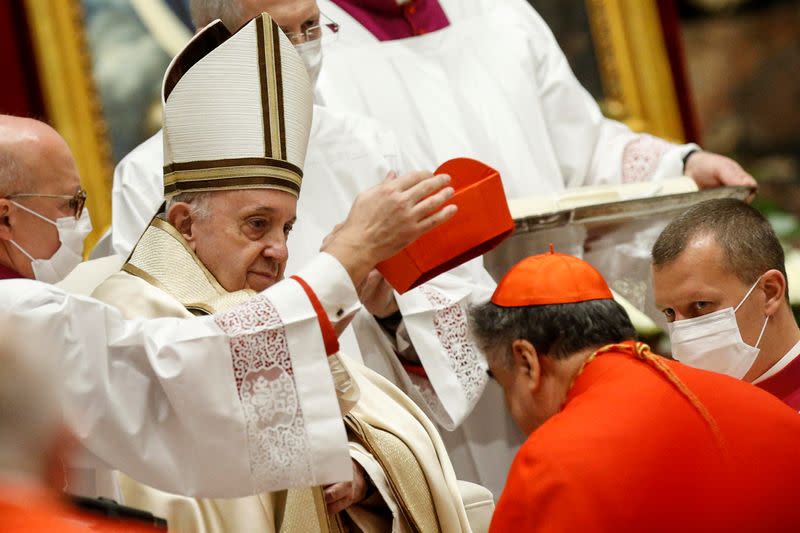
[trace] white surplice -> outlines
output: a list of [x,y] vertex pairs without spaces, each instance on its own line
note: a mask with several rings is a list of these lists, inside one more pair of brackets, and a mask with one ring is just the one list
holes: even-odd
[[[346,437],[316,314],[304,291],[294,281],[281,282],[228,312],[215,316],[179,319],[127,320],[115,309],[96,300],[30,280],[0,281],[0,320],[10,323],[32,353],[50,353],[63,374],[63,410],[66,421],[84,447],[73,465],[78,477],[70,482],[69,491],[87,495],[112,495],[109,468],[127,471],[144,483],[175,493],[219,497],[235,497],[298,486],[325,484],[350,479],[352,472]],[[322,253],[302,273],[330,315],[338,320],[351,314],[360,306],[350,278],[338,262]],[[303,414],[263,421],[258,405],[294,402],[301,406]],[[264,368],[292,379],[273,383],[268,376],[254,394],[244,390],[241,385],[258,378]],[[274,439],[289,430],[303,437],[297,441]],[[244,376],[236,376],[233,368],[244,369]]]
[[[342,351],[367,365],[399,386],[417,402],[434,421],[447,430],[443,435],[459,478],[480,484],[499,494],[516,448],[522,441],[522,436],[507,416],[497,416],[503,409],[499,387],[487,381],[485,361],[468,334],[467,305],[483,301],[492,293],[494,283],[477,259],[403,295],[396,295],[403,319],[398,335],[392,339],[368,312],[361,310],[340,338]],[[316,253],[323,239],[335,225],[345,219],[357,194],[381,181],[392,168],[402,171],[410,168],[398,148],[393,136],[364,117],[335,112],[316,106],[304,172],[303,187],[298,204],[298,219],[289,238],[290,257],[287,274],[294,272]],[[122,161],[115,171],[113,215],[114,219],[113,235],[117,254],[127,256],[163,200],[160,134],[142,144]],[[397,350],[418,357],[430,379],[425,379],[406,373],[396,354]],[[461,422],[475,409],[487,414],[473,417],[480,420],[464,427]],[[482,397],[485,388],[492,391]]]
[[682,159],[695,145],[674,145],[647,135],[635,134],[621,123],[604,118],[594,98],[579,84],[547,24],[525,0],[440,0],[451,23],[447,28],[421,36],[381,43],[348,14],[329,0],[320,0],[320,8],[341,26],[337,39],[326,46],[324,64],[316,90],[328,108],[367,115],[393,131],[412,167],[432,168],[453,157],[474,157],[500,171],[509,198],[545,193],[555,193],[569,187],[641,181],[679,176],[682,172]]
[[[380,42],[346,12],[328,0],[320,0],[320,9],[341,25],[337,40],[325,47],[325,60],[317,87],[318,96],[329,108],[367,115],[393,130],[411,166],[430,169],[452,157],[474,157],[500,171],[507,196],[512,199],[544,194],[556,194],[567,188],[661,180],[683,174],[683,158],[697,145],[676,145],[646,134],[636,134],[623,124],[604,117],[596,101],[578,82],[547,24],[525,0],[440,0],[451,25],[423,36]],[[665,222],[658,220],[637,228],[624,228],[600,242],[594,242],[594,253],[584,256],[598,268],[619,293],[645,309],[649,249]],[[515,245],[529,254],[544,252],[552,241],[560,251],[582,256],[586,232],[584,227],[571,225],[558,231],[517,236]]]

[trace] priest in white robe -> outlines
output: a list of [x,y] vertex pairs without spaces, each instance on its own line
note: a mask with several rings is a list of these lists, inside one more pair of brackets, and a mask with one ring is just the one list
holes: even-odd
[[[439,424],[459,478],[476,482],[499,494],[516,448],[524,438],[508,416],[497,417],[496,412],[503,412],[501,391],[495,384],[486,382],[485,362],[468,334],[466,308],[487,298],[495,284],[478,259],[400,296],[383,283],[373,283],[360,292],[365,304],[339,339],[345,352],[395,383]],[[298,219],[288,241],[292,251],[286,271],[293,274],[317,254],[320,242],[347,213],[358,193],[378,184],[389,171],[411,171],[393,136],[368,118],[315,106],[304,171],[304,189],[298,204]],[[163,201],[162,149],[163,139],[161,131],[128,155],[115,169],[113,195],[113,240],[116,253],[126,258]],[[195,21],[200,28],[218,17],[230,28],[236,28],[263,9],[276,14],[276,21],[293,39],[310,27],[304,21],[316,21],[308,35],[315,36],[321,19],[314,0],[301,2],[302,8],[286,11],[285,6],[298,6],[293,0],[242,3],[232,2],[213,7],[208,2],[193,2]],[[321,59],[320,38],[296,44],[313,84]],[[473,426],[465,429],[461,424],[479,401],[486,416]]]
[[[699,151],[697,145],[675,145],[652,136],[634,133],[621,123],[604,118],[594,98],[579,84],[547,24],[525,0],[426,0],[420,3],[397,0],[319,0],[319,7],[340,25],[339,37],[325,48],[325,61],[316,90],[328,108],[367,115],[392,128],[413,166],[424,169],[456,156],[474,157],[499,170],[510,199],[588,185],[638,182],[678,176],[684,172],[683,159],[688,157],[685,170],[702,188],[728,184],[756,185],[753,179],[734,162],[722,156]],[[385,32],[398,24],[393,33]]]
[[[286,238],[293,224],[311,115],[311,92],[302,63],[279,28],[264,13],[231,36],[220,21],[205,27],[171,64],[164,81],[165,209],[154,218],[121,270],[100,285],[93,295],[118,306],[129,317],[182,316],[223,311],[282,278],[287,255]],[[121,486],[125,502],[166,516],[176,528],[197,531],[236,531],[255,526],[264,530],[338,530],[350,523],[365,531],[410,530],[470,531],[470,525],[455,475],[435,427],[409,399],[384,379],[341,354],[331,358],[340,405],[348,426],[355,476],[352,486],[301,489],[238,500],[197,501],[156,491],[122,476]],[[453,192],[446,188],[429,197],[432,185],[444,186],[445,178],[420,179],[414,175],[388,178],[383,187],[356,201],[356,207],[367,204],[385,217],[396,218],[403,213],[388,213],[398,193],[410,194],[420,204],[412,210],[421,221],[409,218],[396,229],[405,234],[402,225],[427,227],[452,215],[453,207],[435,211]],[[357,234],[345,224],[324,243],[323,250],[371,250],[394,235],[371,227]],[[256,426],[289,416],[303,407],[290,402],[260,404],[250,413]],[[264,388],[281,387],[289,377],[278,372],[260,372],[252,382],[234,365],[243,389],[252,394]],[[282,454],[285,446],[302,446],[303,436],[291,431],[274,434],[263,446],[264,455]],[[346,310],[333,311],[334,318],[318,307],[317,317],[324,330],[347,314]],[[335,335],[324,339],[329,354],[339,351]],[[306,271],[291,279],[304,288]],[[365,478],[375,487],[373,497],[368,499]],[[368,273],[359,269],[360,276],[350,273],[356,283]],[[236,90],[229,87],[230,79],[237,79]],[[491,496],[483,501],[491,509]],[[335,270],[335,263],[322,268]],[[347,507],[347,515],[336,513]]]
[[[411,2],[399,0],[319,0],[320,8],[341,25],[337,40],[325,48],[325,62],[318,85],[318,96],[330,109],[364,114],[393,129],[411,165],[422,169],[455,156],[469,156],[480,160],[500,171],[508,199],[560,194],[565,190],[585,186],[648,182],[688,175],[702,188],[723,185],[755,185],[753,178],[731,159],[704,151],[694,144],[678,145],[650,135],[634,133],[622,123],[605,118],[593,97],[579,84],[549,27],[526,0],[422,0]],[[645,301],[648,250],[664,223],[643,231],[625,227],[612,237],[596,243],[586,257],[617,287],[636,286],[625,294],[634,301]],[[579,225],[516,240],[526,253],[544,252],[551,241],[564,251],[583,256],[586,231]]]

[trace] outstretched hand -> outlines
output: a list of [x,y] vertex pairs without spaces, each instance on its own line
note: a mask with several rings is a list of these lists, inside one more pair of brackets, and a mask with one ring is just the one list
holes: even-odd
[[391,257],[425,233],[453,217],[458,209],[454,204],[442,207],[454,194],[453,188],[448,186],[451,177],[444,175],[434,176],[428,172],[415,172],[399,177],[392,171],[381,184],[361,193],[356,199],[346,220],[325,239],[322,250],[335,256],[348,271],[355,285],[359,286],[378,263]]
[[688,156],[685,166],[685,174],[694,179],[700,189],[724,186],[745,186],[756,187],[757,183],[754,178],[741,167],[738,163],[727,157],[704,151],[697,151]]

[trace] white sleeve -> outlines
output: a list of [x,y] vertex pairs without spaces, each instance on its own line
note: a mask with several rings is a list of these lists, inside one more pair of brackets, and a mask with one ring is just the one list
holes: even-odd
[[[133,475],[139,481],[164,491],[193,496],[232,498],[298,486],[319,485],[351,479],[352,471],[346,439],[317,315],[304,290],[295,280],[285,280],[229,312],[215,316],[181,319],[124,320],[117,310],[94,299],[70,295],[36,281],[1,281],[0,319],[11,322],[31,353],[58,356],[63,377],[63,410],[66,422],[101,467],[109,466]],[[329,269],[335,260],[328,255],[311,261],[306,281],[317,290],[325,308],[357,308],[357,294],[343,268]]]
[[419,287],[396,297],[403,319],[396,346],[400,347],[409,342],[426,375],[408,371],[398,360],[395,369],[407,391],[415,391],[428,415],[447,430],[453,430],[469,415],[480,397],[488,379],[486,362],[471,336],[468,321],[468,306],[488,300],[496,284],[483,267],[480,257],[433,279]]
[[129,256],[135,245],[163,202],[163,133],[159,131],[136,148],[119,162],[114,171],[112,193],[112,245],[114,253],[125,258]]
[[693,144],[677,145],[649,135],[633,133],[625,124],[604,117],[596,101],[575,77],[564,54],[546,23],[532,7],[521,0],[515,0],[519,5],[518,10],[529,24],[536,69],[538,93],[550,137],[567,187],[578,187],[586,185],[613,184],[655,180],[683,175],[683,157],[698,146]]

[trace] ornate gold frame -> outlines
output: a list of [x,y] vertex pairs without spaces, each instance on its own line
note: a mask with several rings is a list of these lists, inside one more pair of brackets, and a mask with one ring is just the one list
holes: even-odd
[[636,131],[644,131],[677,142],[684,142],[685,135],[656,0],[586,0],[587,8],[606,97],[602,104],[603,109],[607,116],[624,122]]
[[83,17],[79,0],[25,0],[26,13],[36,60],[45,110],[51,124],[66,140],[73,152],[80,172],[83,186],[88,192],[87,204],[90,209],[94,230],[87,239],[85,249],[90,250],[111,223],[111,181],[112,171],[110,146],[98,96],[91,76],[91,64],[82,22]]

